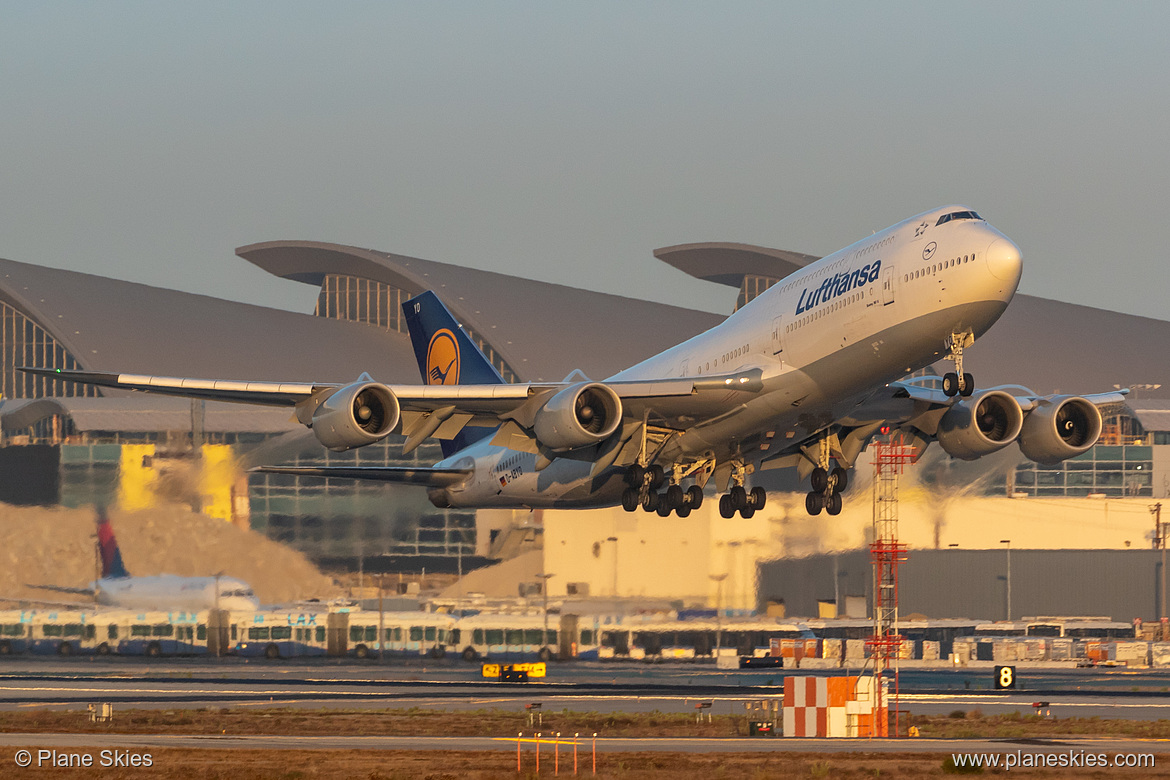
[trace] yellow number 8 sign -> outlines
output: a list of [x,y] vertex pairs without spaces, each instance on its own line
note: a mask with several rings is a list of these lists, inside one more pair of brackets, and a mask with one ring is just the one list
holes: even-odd
[[999,690],[1008,689],[1015,689],[1016,683],[1015,667],[1011,666],[997,666],[995,669],[995,689]]

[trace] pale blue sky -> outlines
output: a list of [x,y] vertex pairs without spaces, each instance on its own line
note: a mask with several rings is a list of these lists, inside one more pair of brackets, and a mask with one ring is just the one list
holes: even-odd
[[1165,319],[1168,315],[1164,251],[1170,132],[1170,3],[388,3],[104,3],[0,2],[0,127],[3,185],[0,189],[0,257],[310,312],[315,290],[269,277],[232,254],[242,244],[283,238],[332,241],[725,312],[735,293],[688,279],[652,258],[655,247],[694,241],[739,241],[823,255],[916,212],[954,201],[972,206],[1020,244],[1026,257],[1022,292]]

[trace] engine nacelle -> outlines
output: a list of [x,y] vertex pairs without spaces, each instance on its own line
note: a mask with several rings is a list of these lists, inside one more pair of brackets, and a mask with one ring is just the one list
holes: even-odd
[[400,416],[400,405],[394,393],[386,386],[371,382],[359,382],[340,389],[326,399],[313,414],[311,427],[316,438],[330,450],[343,451],[377,442],[391,433],[398,424]]
[[568,451],[596,444],[608,438],[618,428],[622,417],[622,404],[617,394],[608,386],[598,383],[580,383],[566,388],[556,393],[535,415],[533,430],[538,441],[542,446],[554,451]]
[[1023,413],[1016,399],[1004,391],[992,390],[954,404],[941,418],[935,437],[944,451],[953,457],[965,460],[973,460],[1001,449],[1015,440],[1020,433],[1023,423]]
[[1019,445],[1023,454],[1031,460],[1043,464],[1052,464],[1085,452],[1096,443],[1102,428],[1102,419],[1099,409],[1086,399],[1074,396],[1055,396],[1041,400],[1039,407],[1027,414],[1019,438]]

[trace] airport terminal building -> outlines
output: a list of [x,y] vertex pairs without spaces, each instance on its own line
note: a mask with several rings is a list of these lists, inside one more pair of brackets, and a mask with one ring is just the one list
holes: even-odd
[[[17,372],[19,366],[258,380],[348,382],[367,372],[378,382],[417,383],[418,369],[400,313],[403,300],[434,289],[507,381],[558,381],[576,368],[599,379],[720,323],[720,315],[371,250],[317,242],[279,241],[241,247],[236,254],[273,275],[317,287],[316,310],[300,314],[0,259],[0,474],[0,499],[11,503],[148,505],[151,500],[181,500],[229,521],[243,523],[333,565],[448,566],[456,558],[492,558],[509,528],[535,526],[543,529],[545,549],[560,549],[552,592],[591,582],[594,594],[610,590],[615,578],[580,530],[582,511],[515,512],[438,509],[417,488],[248,473],[252,465],[428,465],[441,457],[433,441],[404,457],[400,437],[346,453],[329,453],[283,409],[198,402],[88,388]],[[980,385],[1022,384],[1038,392],[1102,392],[1118,386],[1142,386],[1126,407],[1108,419],[1101,443],[1084,455],[1050,468],[1020,461],[1016,447],[971,465],[931,454],[907,494],[934,517],[908,521],[908,539],[914,547],[946,549],[952,534],[963,547],[995,547],[998,538],[982,540],[976,529],[986,526],[986,502],[1026,507],[1027,517],[1054,517],[1027,547],[1149,547],[1139,529],[1152,527],[1145,506],[1170,494],[1170,323],[1018,294],[1001,321],[965,355]],[[709,601],[732,550],[747,582],[758,561],[846,549],[864,544],[867,480],[856,479],[850,489],[857,493],[840,519],[806,518],[780,497],[750,521],[722,519],[711,501],[691,517],[707,526],[708,552],[686,569],[687,584],[668,578],[659,585]],[[674,246],[655,251],[663,270],[737,288],[740,306],[815,257],[741,244],[709,243]],[[610,536],[632,539],[627,549],[648,548],[678,530],[640,514],[616,518]],[[649,575],[630,577],[628,595],[658,596]],[[796,488],[781,471],[758,475],[770,489]],[[756,607],[760,592],[743,587],[743,608]],[[1074,515],[1076,527],[1058,535],[1047,530]],[[1007,510],[997,509],[1006,525],[1019,523]]]

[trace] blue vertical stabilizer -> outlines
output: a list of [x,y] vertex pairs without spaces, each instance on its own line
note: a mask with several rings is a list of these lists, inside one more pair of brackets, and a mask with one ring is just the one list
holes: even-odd
[[[401,304],[423,381],[426,385],[487,384],[505,384],[503,377],[460,326],[439,298],[431,291],[427,291]],[[471,444],[492,434],[495,429],[467,426],[453,439],[440,441],[445,458]]]

